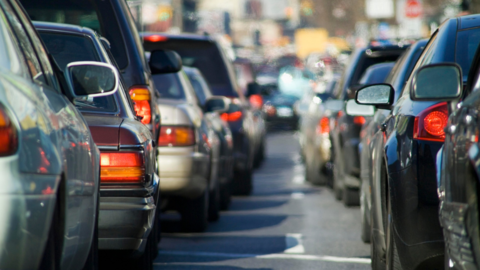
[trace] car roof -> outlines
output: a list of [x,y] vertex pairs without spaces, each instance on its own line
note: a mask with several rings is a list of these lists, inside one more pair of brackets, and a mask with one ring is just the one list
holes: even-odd
[[71,33],[84,34],[92,36],[93,36],[97,35],[95,31],[89,28],[76,25],[59,23],[55,23],[39,21],[33,21],[33,24],[37,30],[52,30],[60,32],[66,32]]
[[467,29],[469,28],[480,27],[480,14],[475,14],[471,15],[464,16],[457,18],[459,23],[458,25],[458,29],[461,30]]

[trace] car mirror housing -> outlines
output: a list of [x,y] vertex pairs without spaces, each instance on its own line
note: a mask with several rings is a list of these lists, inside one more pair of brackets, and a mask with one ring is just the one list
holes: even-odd
[[230,103],[230,100],[227,98],[219,96],[213,96],[207,100],[204,106],[205,113],[206,112],[214,112],[223,113],[228,111]]
[[377,108],[384,109],[390,109],[393,102],[394,97],[395,93],[394,92],[394,88],[388,84],[383,83],[381,84],[376,84],[365,86],[356,91],[355,100],[357,104],[364,105],[372,105]]
[[425,101],[450,101],[458,98],[461,96],[463,83],[461,67],[454,63],[444,63],[440,64],[434,64],[421,67],[415,74],[411,82],[410,95],[412,100]]
[[174,73],[179,72],[182,68],[182,64],[181,57],[175,51],[169,50],[155,50],[150,53],[149,60],[149,65],[152,74],[163,74]]
[[375,107],[371,105],[363,105],[356,103],[355,99],[351,99],[346,102],[345,107],[345,111],[348,115],[355,116],[372,116],[375,112]]
[[64,72],[70,94],[72,98],[85,97],[96,97],[112,95],[118,90],[120,81],[119,78],[119,74],[117,70],[113,65],[105,63],[89,61],[83,62],[73,62],[68,64]]

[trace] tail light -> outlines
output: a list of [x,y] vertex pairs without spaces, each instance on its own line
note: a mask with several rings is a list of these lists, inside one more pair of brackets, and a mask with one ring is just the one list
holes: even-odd
[[195,144],[195,133],[193,127],[171,126],[162,126],[160,132],[158,143],[159,146],[190,146]]
[[444,129],[446,127],[448,120],[448,108],[446,102],[443,102],[430,107],[423,111],[416,117],[414,121],[414,125],[413,138],[419,140],[435,141],[444,142],[445,138],[445,134]]
[[316,131],[317,134],[329,134],[330,132],[330,121],[328,117],[322,117],[318,124]]
[[149,36],[145,36],[144,39],[145,41],[152,42],[163,42],[168,40],[168,37],[159,35],[151,35]]
[[10,155],[15,153],[18,147],[18,135],[17,130],[11,121],[9,117],[2,107],[0,107],[0,156],[5,156]]
[[362,126],[362,125],[366,123],[366,121],[365,117],[361,116],[355,116],[353,119],[354,124]]
[[237,111],[235,112],[227,113],[223,113],[221,116],[222,120],[229,122],[234,122],[240,120],[242,117],[242,113],[241,111]]
[[150,92],[148,88],[143,86],[134,86],[130,89],[129,93],[132,100],[134,104],[134,109],[137,116],[141,118],[141,122],[144,124],[149,124],[151,121],[151,115],[150,96]]
[[251,95],[249,99],[250,102],[252,106],[253,107],[257,109],[261,108],[263,105],[263,99],[261,95]]
[[142,153],[136,152],[117,152],[113,153],[101,153],[101,160],[100,164],[101,168],[101,175],[100,173],[101,182],[106,183],[140,183],[144,182],[145,176],[144,160],[143,159]]

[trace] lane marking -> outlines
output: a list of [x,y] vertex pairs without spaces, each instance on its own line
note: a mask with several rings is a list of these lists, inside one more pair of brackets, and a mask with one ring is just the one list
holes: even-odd
[[285,238],[286,244],[286,248],[284,252],[285,253],[290,253],[296,254],[305,253],[305,250],[302,241],[302,234],[295,234],[291,233],[293,234],[287,234]]
[[[298,260],[321,261],[331,262],[348,263],[371,264],[371,259],[364,258],[346,257],[327,256],[317,255],[295,254],[264,254],[266,255],[258,254],[237,254],[227,253],[205,252],[199,252],[191,251],[193,252],[183,251],[176,251],[160,250],[158,255],[170,255],[185,256],[208,257],[217,257],[237,259],[242,258],[272,259],[285,259]],[[153,263],[159,265],[165,263]]]
[[293,183],[296,184],[303,184],[305,181],[305,177],[302,175],[295,175],[292,180]]
[[293,192],[291,195],[292,199],[303,199],[305,196],[305,194],[301,192]]

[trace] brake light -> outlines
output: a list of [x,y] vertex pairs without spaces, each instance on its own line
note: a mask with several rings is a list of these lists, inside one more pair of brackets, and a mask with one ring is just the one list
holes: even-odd
[[162,126],[160,132],[158,143],[159,146],[190,146],[195,144],[195,133],[193,127],[171,126]]
[[0,107],[0,156],[5,156],[10,155],[15,153],[18,147],[18,137],[17,130],[11,121],[9,117],[2,107]]
[[261,108],[263,105],[263,97],[260,95],[251,95],[249,99],[250,102],[252,106],[253,107],[257,109]]
[[330,121],[328,117],[322,117],[318,124],[316,131],[317,134],[329,134],[330,132]]
[[415,117],[414,124],[413,138],[419,140],[423,140],[444,142],[445,138],[445,134],[444,129],[447,125],[448,119],[448,108],[446,102],[442,102],[428,108]]
[[101,182],[106,183],[120,182],[121,183],[140,183],[144,181],[145,177],[145,170],[144,166],[143,157],[141,153],[135,152],[117,152],[115,153],[101,153],[101,159],[100,163],[101,169],[101,175],[100,173]]
[[361,116],[355,116],[353,119],[354,124],[362,126],[360,125],[362,125],[366,123],[366,121],[365,117]]
[[151,121],[151,115],[150,96],[150,92],[148,88],[143,86],[133,86],[132,88],[131,86],[129,93],[132,100],[134,104],[134,109],[137,116],[141,118],[141,122],[144,124],[149,124]]
[[145,41],[154,42],[163,42],[168,40],[168,38],[164,36],[158,35],[152,35],[148,36],[145,36],[144,39]]
[[229,122],[234,122],[240,120],[242,117],[242,113],[241,111],[237,111],[235,112],[227,113],[223,113],[221,116],[222,120]]

